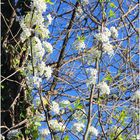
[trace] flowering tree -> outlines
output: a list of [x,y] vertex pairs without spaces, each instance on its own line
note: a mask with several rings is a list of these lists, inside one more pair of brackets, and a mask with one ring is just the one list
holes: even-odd
[[50,0],[28,0],[24,1],[18,0],[3,0],[1,16],[2,20],[2,61],[1,86],[2,92],[1,100],[2,104],[1,109],[1,139],[16,140],[27,140],[46,139],[57,140],[61,139],[68,140],[136,140],[140,138],[138,126],[139,124],[139,111],[138,113],[140,94],[138,87],[139,83],[138,78],[138,11],[139,4],[137,0],[115,0],[60,0],[51,2]]

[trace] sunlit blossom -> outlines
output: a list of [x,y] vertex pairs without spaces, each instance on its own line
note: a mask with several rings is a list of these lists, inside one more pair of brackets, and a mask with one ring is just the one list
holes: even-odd
[[41,129],[40,131],[40,135],[44,137],[49,135],[50,133],[49,129]]
[[102,82],[98,84],[98,88],[100,89],[100,93],[102,94],[106,93],[105,94],[109,95],[110,93],[110,89],[106,82]]
[[47,53],[52,53],[53,52],[53,48],[51,44],[50,43],[45,41],[44,43],[43,41],[43,45]]
[[86,46],[84,42],[85,41],[80,40],[76,40],[74,43],[75,48],[79,51],[83,50],[83,48],[84,50]]
[[117,38],[118,36],[118,32],[116,28],[115,27],[111,27],[110,29],[112,37]]
[[33,0],[33,7],[35,7],[38,12],[42,12],[41,13],[46,11],[46,4],[45,0]]
[[57,102],[53,101],[52,100],[51,111],[52,111],[57,114],[59,114],[60,110],[59,104]]
[[45,69],[45,75],[47,78],[47,79],[51,78],[52,72],[53,72],[51,67],[49,66],[48,65]]
[[80,132],[84,129],[85,125],[83,123],[79,122],[75,123],[74,123],[72,128],[74,132]]
[[90,135],[92,135],[97,136],[99,132],[98,131],[94,126],[90,126],[89,131]]
[[64,131],[65,127],[66,127],[62,122],[58,122],[58,121],[54,119],[55,120],[50,120],[49,122],[51,129],[55,130],[56,131]]

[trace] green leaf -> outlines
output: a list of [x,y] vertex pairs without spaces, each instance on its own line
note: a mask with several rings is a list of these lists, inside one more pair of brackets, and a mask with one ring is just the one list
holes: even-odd
[[100,3],[105,1],[103,0],[99,0]]
[[69,136],[68,135],[64,137],[64,140],[69,140]]
[[68,108],[71,110],[69,111],[73,111],[73,110],[72,106],[68,106]]
[[77,107],[80,103],[80,99],[77,99],[74,103],[74,107]]
[[37,126],[41,126],[41,123],[39,122],[35,122],[36,127]]
[[110,7],[113,8],[117,7],[116,6],[113,2],[111,4],[110,2]]
[[50,1],[52,0],[45,0],[46,3],[52,4],[54,3]]
[[81,104],[80,104],[75,108],[78,109],[83,109],[83,105]]
[[126,114],[124,110],[123,110],[120,115],[120,116],[123,120],[126,116]]
[[111,84],[113,80],[110,74],[109,74],[103,79],[110,82]]
[[31,133],[30,132],[27,128],[25,131],[25,135],[26,133],[27,135]]
[[109,13],[109,17],[115,17],[115,15],[114,11],[110,10]]
[[77,36],[78,40],[79,41],[84,42],[85,38],[85,36]]
[[123,140],[122,134],[121,136],[120,134],[117,140]]

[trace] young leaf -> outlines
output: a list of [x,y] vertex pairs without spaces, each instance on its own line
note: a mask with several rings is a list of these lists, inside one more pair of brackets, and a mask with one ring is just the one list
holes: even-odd
[[113,2],[111,4],[110,2],[110,7],[113,8],[117,7],[116,6]]
[[81,104],[80,104],[75,108],[78,109],[83,109],[83,105]]
[[52,0],[45,0],[46,3],[52,4],[54,3],[50,1]]
[[111,75],[109,74],[103,79],[110,82],[108,83],[112,83],[113,80],[112,79]]
[[115,17],[115,15],[114,11],[110,10],[109,13],[109,17]]
[[64,137],[64,140],[69,140],[69,136],[68,135]]

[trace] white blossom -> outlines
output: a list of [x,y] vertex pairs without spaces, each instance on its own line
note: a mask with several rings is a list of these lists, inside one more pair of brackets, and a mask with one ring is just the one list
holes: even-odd
[[87,71],[89,75],[89,79],[87,81],[87,85],[94,84],[96,84],[97,76],[97,70],[93,68],[88,68]]
[[40,85],[42,81],[42,79],[41,78],[35,75],[36,76],[29,75],[31,76],[26,77],[26,81],[28,86],[32,87],[33,85],[37,87],[38,89]]
[[50,25],[52,23],[53,19],[50,14],[47,15],[48,21],[48,25]]
[[59,114],[60,110],[59,104],[57,102],[53,101],[52,100],[51,111],[52,111],[57,114]]
[[84,129],[85,125],[83,123],[79,122],[75,123],[74,123],[72,128],[74,132],[80,132]]
[[103,43],[109,42],[109,38],[111,35],[111,33],[109,29],[105,27],[104,27],[102,32],[100,32],[96,34],[95,33],[95,38],[99,41]]
[[33,2],[32,6],[35,7],[38,12],[42,12],[41,13],[46,11],[46,4],[45,0],[33,0]]
[[111,35],[111,33],[109,29],[105,27],[104,29],[103,27],[103,34],[108,37],[112,36]]
[[40,74],[41,77],[44,73],[46,68],[46,66],[45,61],[44,63],[43,61],[39,63],[37,69],[38,67],[38,70]]
[[48,79],[51,77],[52,73],[52,68],[49,66],[48,65],[45,69],[45,75],[47,78]]
[[42,55],[44,55],[43,51],[42,52],[43,48],[42,50],[42,45],[41,40],[37,37],[36,36],[32,38],[32,48],[33,46],[32,50],[35,55],[40,52],[43,53]]
[[[32,23],[32,27],[34,25],[37,27],[42,27],[40,26],[44,25],[44,20],[45,22],[43,15],[42,17],[42,13],[40,13],[37,11],[35,11],[33,15],[31,23]],[[30,18],[30,20],[31,20],[31,19]]]
[[58,130],[59,126],[59,124],[57,120],[49,120],[49,122],[51,129],[56,130]]
[[66,126],[61,122],[59,122],[59,125],[60,129],[59,127],[60,131],[64,132],[63,131],[65,130]]
[[75,48],[79,51],[82,51],[80,50],[85,49],[86,46],[85,45],[84,41],[80,40],[76,40],[74,43]]
[[110,56],[112,56],[114,53],[113,47],[108,41],[107,43],[103,43],[103,51],[109,55]]
[[20,132],[18,129],[14,129],[16,130],[12,130],[8,132],[7,137],[9,140],[10,140],[16,137]]
[[60,104],[65,105],[70,105],[70,101],[66,100],[64,100],[60,102]]
[[44,26],[44,16],[43,18],[42,13],[39,13],[39,12],[35,10],[34,13],[30,12],[28,12],[24,18],[22,18],[20,23],[21,25],[21,22],[25,24],[26,26],[26,27],[30,28],[34,26],[34,24],[37,28],[42,26],[43,24]]
[[20,34],[20,38],[22,43],[31,35],[31,33],[27,27],[25,30],[24,28],[24,31]]
[[44,137],[50,134],[50,133],[49,129],[41,129],[40,133],[42,137],[43,136]]
[[41,85],[42,79],[40,77],[34,76],[33,77],[33,81],[34,85],[36,85],[39,89],[40,83]]
[[53,48],[51,44],[48,42],[43,42],[44,47],[45,49],[48,53],[52,53],[53,52]]
[[90,135],[98,136],[96,135],[98,135],[98,131],[94,126],[90,126],[89,131]]
[[31,28],[26,26],[24,22],[24,17],[21,21],[20,19],[20,23],[19,21],[21,27],[23,31],[20,35],[20,38],[22,42],[23,42],[31,36]]
[[49,122],[51,129],[55,130],[56,131],[64,131],[64,130],[66,126],[61,122],[56,121],[58,120],[50,120]]
[[50,33],[48,29],[46,28],[44,24],[41,25],[35,28],[36,34],[39,35],[44,39],[44,38],[48,38]]
[[41,40],[37,37],[33,37],[32,41],[32,45],[33,59],[34,59],[42,61],[42,59],[45,53],[45,50],[42,46]]
[[110,89],[108,85],[107,86],[106,82],[102,82],[98,84],[98,88],[100,89],[100,93],[103,94],[104,94],[104,93],[109,95],[110,93]]
[[118,32],[116,28],[115,27],[111,27],[110,29],[112,37],[117,38],[118,36]]
[[99,33],[95,34],[95,38],[99,41],[103,43],[105,43],[109,41],[109,37],[103,32],[104,33]]
[[[50,78],[52,74],[52,70],[51,67],[48,66],[46,67],[45,63],[42,61],[46,50],[48,53],[52,53],[53,49],[53,48],[50,43],[46,43],[43,47],[43,43],[42,43],[45,38],[48,38],[49,34],[48,26],[44,25],[45,21],[43,16],[42,13],[46,11],[46,4],[45,0],[32,0],[31,7],[32,10],[25,15],[25,16],[20,19],[18,19],[20,23],[20,25],[23,31],[22,32],[20,36],[22,42],[23,42],[31,36],[31,32],[33,32],[35,36],[30,39],[32,40],[27,40],[27,44],[29,52],[29,57],[30,55],[32,59],[27,67],[26,71],[25,69],[27,76],[27,83],[30,89],[33,89],[33,86],[39,87],[42,81],[43,80],[39,77],[44,75],[47,77],[48,80]],[[46,17],[48,18],[48,22],[50,25],[53,19],[50,14]],[[33,74],[33,69],[34,71],[34,77]],[[29,42],[31,41],[31,43]]]
[[140,90],[137,90],[132,97],[132,101],[133,100],[139,99],[140,101]]

